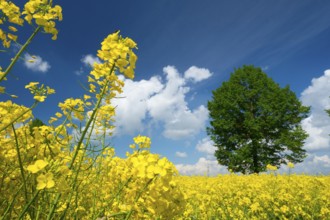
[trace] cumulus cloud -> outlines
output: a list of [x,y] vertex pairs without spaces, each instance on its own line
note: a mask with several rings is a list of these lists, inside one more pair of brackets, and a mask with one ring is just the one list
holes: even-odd
[[[292,172],[297,173],[316,174],[330,175],[330,156],[323,152],[321,153],[316,154],[314,153],[308,154],[307,158],[301,163],[295,165],[295,167],[292,171]],[[279,170],[283,172],[288,172],[288,168],[285,166],[281,166],[283,167]]]
[[204,156],[199,158],[197,162],[194,164],[176,164],[176,167],[180,173],[180,174],[185,175],[209,175],[213,176],[219,174],[223,174],[228,173],[227,167],[218,164],[218,162],[215,157],[214,154],[216,147],[214,147],[214,143],[207,137],[197,142],[196,149],[198,151],[204,154]]
[[78,71],[77,69],[74,73],[78,76],[82,75],[86,70],[86,66],[89,72],[91,67],[92,68],[95,62],[96,63],[101,63],[101,60],[97,57],[91,54],[87,54],[87,55],[82,56],[81,61],[84,65],[85,66],[80,67]]
[[123,89],[122,98],[116,99],[114,101],[117,115],[115,124],[116,128],[115,134],[131,134],[137,131],[142,131],[145,127],[143,123],[145,119],[149,119],[151,124],[156,124],[160,123],[164,128],[162,135],[170,139],[182,139],[197,134],[200,130],[205,128],[205,124],[208,118],[208,111],[206,107],[202,105],[194,109],[190,109],[186,100],[186,94],[190,91],[190,87],[186,86],[188,80],[181,76],[174,66],[168,66],[163,69],[166,81],[164,83],[161,76],[156,76],[152,77],[148,80],[134,81],[125,78],[125,85]]
[[302,122],[303,129],[309,134],[309,137],[306,139],[305,148],[310,151],[316,151],[328,149],[330,152],[330,140],[329,136],[330,126],[330,118],[324,109],[330,109],[330,86],[330,70],[326,70],[323,76],[316,78],[312,79],[311,85],[302,92],[301,97],[302,102],[304,105],[311,106],[311,115]]
[[208,155],[213,156],[217,148],[214,145],[213,141],[211,140],[207,137],[208,138],[205,138],[201,140],[197,143],[196,149],[200,152],[205,153]]
[[86,66],[91,67],[92,67],[94,63],[101,63],[100,59],[98,57],[94,56],[91,54],[87,54],[86,56],[85,54],[81,60],[81,62],[83,62]]
[[175,165],[181,175],[208,175],[213,176],[219,174],[223,174],[228,173],[227,167],[219,165],[217,161],[215,160],[210,160],[204,157],[202,157],[194,164],[177,164]]
[[43,60],[40,56],[32,56],[28,54],[25,54],[24,57],[24,65],[29,69],[35,72],[39,72],[46,73],[50,68],[51,67],[48,62]]
[[176,157],[185,158],[187,157],[187,153],[185,152],[179,152],[179,151],[175,153],[175,155]]
[[188,69],[188,70],[185,71],[184,76],[185,79],[191,79],[195,82],[198,82],[206,79],[212,76],[212,73],[207,69],[203,68],[199,68],[195,66],[193,66]]
[[115,135],[122,134],[132,134],[137,131],[141,133],[144,129],[144,125],[143,122],[146,118],[148,110],[147,101],[154,95],[158,93],[162,90],[164,85],[161,82],[159,77],[153,77],[148,80],[134,81],[127,79],[125,81],[125,85],[123,89],[123,93],[119,96],[122,98],[117,98],[113,100],[113,103],[116,108],[115,125],[116,127],[114,133]]
[[328,155],[325,155],[321,156],[314,156],[312,163],[317,164],[322,164],[324,167],[329,168],[330,168],[330,157]]

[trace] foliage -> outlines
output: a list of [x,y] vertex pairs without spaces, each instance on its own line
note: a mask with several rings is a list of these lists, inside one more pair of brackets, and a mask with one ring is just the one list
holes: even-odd
[[304,219],[308,220],[319,219],[330,219],[330,176],[283,175],[271,173],[267,174],[235,175],[236,174],[220,175],[216,177],[205,177],[201,176],[187,177],[177,177],[181,186],[184,191],[187,201],[186,209],[183,214],[179,219],[262,219]]
[[[106,36],[97,55],[103,62],[94,64],[88,78],[87,93],[80,98],[69,98],[58,104],[61,111],[54,113],[47,125],[33,117],[33,109],[46,100],[48,96],[54,94],[55,90],[37,82],[31,82],[24,87],[33,95],[33,104],[29,107],[17,104],[10,100],[0,102],[0,193],[0,219],[95,219],[103,217],[110,219],[172,219],[181,214],[185,206],[183,194],[174,178],[177,174],[177,170],[172,163],[156,154],[152,154],[149,150],[151,143],[149,137],[139,136],[134,138],[133,151],[124,158],[117,157],[113,148],[107,145],[107,139],[111,134],[115,108],[111,105],[112,99],[122,92],[123,83],[118,74],[133,78],[137,57],[134,52],[137,44],[131,39],[120,36],[119,31]],[[41,31],[51,34],[54,41],[57,37],[56,21],[62,20],[62,8],[57,5],[53,6],[53,0],[30,0],[25,4],[23,12],[12,1],[0,0],[0,39],[4,48],[10,48],[13,42],[19,45],[17,36],[12,33],[18,31],[14,25],[23,25],[25,20],[36,28],[4,70],[0,66],[0,83],[7,79],[7,75],[37,34]],[[2,101],[6,97],[17,97],[8,93],[2,83],[0,90]],[[34,56],[29,62],[35,62]]]
[[309,112],[309,107],[303,106],[294,93],[288,87],[282,88],[258,68],[251,66],[244,66],[232,73],[229,81],[223,83],[221,87],[213,91],[213,99],[207,103],[211,119],[210,126],[207,130],[217,149],[215,154],[220,164],[224,165],[235,172],[252,173],[257,173],[265,171],[267,163],[279,167],[282,163],[286,164],[289,161],[293,163],[302,162],[306,155],[302,146],[307,135],[302,129],[300,123],[302,119],[306,118]]

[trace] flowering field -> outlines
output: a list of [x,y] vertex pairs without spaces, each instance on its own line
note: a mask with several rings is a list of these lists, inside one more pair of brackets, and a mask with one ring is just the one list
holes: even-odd
[[[160,219],[326,219],[330,219],[330,177],[318,177],[306,176],[256,175],[245,176],[229,175],[214,177],[181,177],[172,163],[167,159],[149,151],[151,140],[143,135],[135,137],[124,159],[117,157],[113,148],[107,144],[107,139],[112,135],[115,109],[111,104],[113,99],[122,92],[123,82],[119,75],[132,79],[137,59],[135,52],[137,45],[131,38],[121,36],[119,31],[108,35],[101,44],[101,48],[97,52],[98,58],[103,62],[94,64],[88,78],[88,82],[85,86],[86,93],[77,98],[69,98],[58,104],[59,112],[54,112],[46,124],[36,121],[33,112],[34,108],[46,101],[48,96],[57,93],[54,89],[34,81],[26,85],[27,92],[32,94],[30,106],[14,103],[15,91],[7,91],[5,82],[14,66],[31,43],[36,35],[40,33],[51,34],[54,41],[57,37],[56,21],[62,21],[62,8],[47,0],[28,0],[22,10],[11,1],[0,0],[0,39],[4,53],[14,44],[18,45],[18,50],[15,56],[8,59],[8,66],[0,69],[0,93],[1,97],[0,112],[0,219]],[[31,35],[20,44],[18,34],[25,21],[32,27]],[[35,62],[37,57],[31,56],[30,62]],[[275,169],[270,165],[270,171]]]
[[185,195],[186,205],[182,219],[330,219],[330,176],[283,175],[266,174],[256,175],[221,175],[217,177],[178,177],[176,178]]

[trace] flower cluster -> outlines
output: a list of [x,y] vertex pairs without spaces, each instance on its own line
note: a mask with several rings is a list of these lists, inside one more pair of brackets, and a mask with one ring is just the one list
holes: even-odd
[[278,168],[277,167],[270,164],[267,164],[266,169],[269,171],[276,171]]
[[24,87],[29,90],[30,90],[30,93],[34,95],[34,100],[36,100],[38,102],[44,102],[48,95],[56,93],[55,92],[55,90],[47,86],[43,86],[45,85],[43,83],[39,88],[38,86],[39,82],[30,82],[29,84]]
[[44,0],[28,0],[30,1],[25,4],[23,13],[25,16],[25,20],[30,24],[32,24],[32,19],[34,19],[35,23],[39,26],[43,27],[43,30],[47,33],[49,33],[53,35],[52,39],[55,40],[57,39],[58,30],[55,28],[55,24],[56,24],[54,20],[58,20],[61,21],[62,19],[62,9],[61,7],[57,5],[53,7],[52,6],[52,1]]
[[[176,169],[170,161],[156,154],[152,154],[149,150],[151,143],[150,138],[143,136],[135,136],[133,146],[138,146],[137,150],[127,154],[126,158],[120,158],[115,155],[115,150],[107,144],[113,127],[113,117],[115,113],[115,109],[111,104],[112,99],[122,92],[123,82],[117,74],[120,73],[129,78],[133,78],[135,65],[137,58],[133,50],[137,48],[135,42],[129,38],[122,38],[117,31],[105,38],[98,53],[102,63],[95,64],[88,78],[88,85],[89,91],[80,98],[69,98],[58,104],[61,112],[56,112],[48,121],[49,125],[34,119],[33,110],[38,104],[44,102],[48,95],[54,94],[55,90],[37,82],[31,82],[25,86],[33,96],[34,101],[31,107],[16,104],[9,100],[0,103],[0,190],[3,195],[0,199],[0,211],[3,219],[95,219],[104,217],[110,219],[172,219],[182,214],[185,207],[185,203],[183,194],[175,179],[178,174]],[[5,79],[13,66],[40,28],[56,37],[58,32],[55,27],[55,20],[62,20],[61,6],[52,7],[52,0],[29,0],[25,5],[23,14],[30,25],[34,21],[38,26],[29,39],[21,48],[3,73],[0,67],[0,82]],[[8,21],[19,25],[23,24],[19,10],[14,4],[5,0],[0,0],[0,18],[1,24]],[[8,39],[16,41],[16,37],[0,31],[0,36],[5,46],[9,46]],[[5,87],[0,86],[0,93],[5,93]],[[17,30],[13,27],[8,27],[12,32]]]
[[[102,46],[97,55],[101,60],[105,61],[106,68],[111,68],[115,65],[116,69],[117,69],[127,77],[132,79],[134,76],[135,62],[136,64],[137,57],[132,49],[138,48],[136,44],[132,39],[128,38],[123,38],[119,35],[119,31],[118,31],[108,36],[102,43]],[[92,72],[96,79],[103,76],[107,72],[97,71]],[[99,69],[100,66],[103,70],[102,64],[95,64],[95,69]]]
[[0,24],[3,25],[7,23],[8,22],[9,23],[8,28],[8,30],[4,30],[0,28],[0,40],[1,40],[4,47],[6,48],[10,47],[11,41],[15,41],[17,40],[17,36],[9,32],[15,32],[18,30],[11,24],[22,25],[23,23],[23,19],[19,17],[21,16],[21,15],[19,7],[17,6],[13,3],[9,1],[5,0],[0,0]]

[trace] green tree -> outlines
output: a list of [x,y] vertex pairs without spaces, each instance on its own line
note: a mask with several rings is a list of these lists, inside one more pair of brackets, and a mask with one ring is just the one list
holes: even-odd
[[251,173],[258,173],[266,170],[267,163],[278,167],[289,162],[295,163],[302,162],[306,156],[306,152],[302,147],[307,136],[306,132],[301,128],[301,121],[309,115],[310,107],[303,106],[294,93],[288,87],[282,88],[270,78],[259,68],[252,66],[244,66],[236,70],[231,75],[229,81],[223,82],[222,86],[213,91],[213,99],[208,102],[208,108],[211,120],[207,131],[217,148],[215,155],[219,163],[226,166],[234,172]]
[[30,127],[30,132],[33,136],[33,128],[36,127],[40,127],[44,125],[45,125],[40,119],[36,118],[34,119],[33,119],[29,127]]

